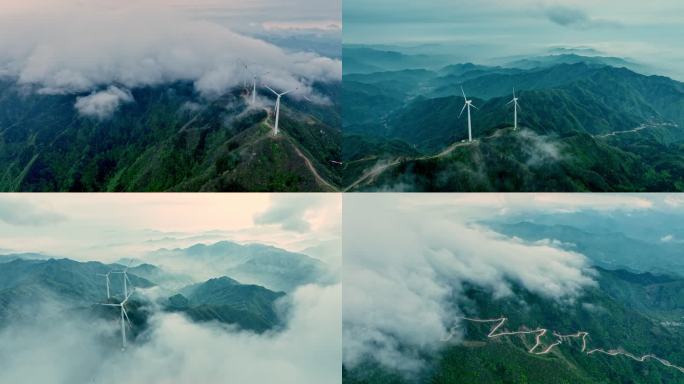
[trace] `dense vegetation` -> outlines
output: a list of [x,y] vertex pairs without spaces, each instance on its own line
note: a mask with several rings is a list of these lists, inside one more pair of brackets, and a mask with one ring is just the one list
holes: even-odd
[[[67,259],[54,259],[42,260],[18,258],[10,261],[0,261],[0,329],[9,322],[21,322],[26,319],[32,319],[36,314],[36,308],[46,305],[52,308],[58,303],[59,311],[76,311],[84,316],[93,316],[112,319],[118,319],[118,309],[99,306],[94,304],[107,302],[104,276],[97,276],[113,270],[121,270],[125,266],[117,264],[106,265],[99,262],[79,262]],[[242,284],[226,276],[182,288],[161,303],[165,311],[182,312],[195,321],[215,321],[236,326],[242,329],[258,332],[263,332],[281,325],[281,320],[275,308],[275,301],[284,296],[284,292],[274,292],[260,286]],[[133,324],[133,338],[145,329],[151,306],[143,297],[134,294],[126,307]],[[171,280],[173,276],[166,278],[163,270],[148,264],[141,267],[130,268],[128,275],[134,287],[147,288],[155,286],[156,282],[139,277],[135,274],[138,270],[163,280]],[[123,295],[122,276],[114,273],[111,278],[111,303],[121,302]]]
[[[590,348],[620,348],[638,355],[653,353],[680,365],[684,362],[684,333],[676,326],[667,325],[666,321],[680,320],[684,309],[681,293],[684,278],[598,269],[598,287],[586,290],[582,298],[573,303],[561,304],[535,296],[522,289],[516,289],[515,299],[492,299],[492,293],[473,286],[467,289],[460,304],[462,308],[467,308],[466,315],[487,318],[508,317],[507,330],[547,328],[568,334],[581,330],[589,332],[588,344]],[[412,377],[401,376],[373,363],[371,358],[366,365],[344,370],[344,384],[415,383],[597,383],[684,383],[684,374],[654,362],[638,363],[623,357],[596,355],[587,356],[581,352],[581,342],[577,341],[563,345],[546,355],[533,355],[526,352],[534,343],[534,336],[511,336],[488,340],[486,336],[492,324],[465,323],[465,340],[458,344],[445,346],[424,371]],[[554,341],[551,335],[543,340],[547,343]]]
[[[339,84],[317,84],[315,88],[334,102],[330,105],[321,105],[290,99],[283,103],[281,118],[282,135],[275,138],[270,135],[272,118],[265,108],[248,108],[239,89],[208,101],[197,95],[191,83],[180,83],[132,90],[135,102],[122,105],[113,117],[103,120],[79,115],[74,106],[76,96],[35,94],[7,81],[0,81],[0,173],[0,191],[314,191],[329,190],[340,182],[339,172],[331,161],[340,159],[340,115],[335,101]],[[306,163],[307,158],[316,171],[330,186],[320,182]]]
[[[367,64],[380,55],[378,72],[364,71],[345,73],[342,98],[344,113],[343,156],[347,164],[343,178],[345,185],[351,185],[380,164],[399,163],[355,186],[355,190],[397,189],[417,191],[672,191],[684,189],[684,158],[681,154],[684,140],[684,84],[665,77],[643,75],[626,68],[641,69],[620,59],[560,55],[513,63],[508,67],[491,67],[469,64],[450,65],[440,68],[419,67],[419,62],[408,60],[403,70],[397,63],[389,70],[388,53],[375,52],[366,58]],[[478,141],[437,158],[432,157],[446,148],[467,138],[467,118],[458,116],[464,103],[460,91],[461,85],[479,109],[473,111],[473,134]],[[521,105],[518,124],[528,132],[522,134],[508,129],[513,123],[512,107],[508,104],[513,86],[517,89]],[[356,49],[353,56],[359,59],[365,51]],[[629,131],[642,127],[637,131],[610,135],[614,132]],[[409,148],[420,154],[411,154]]]

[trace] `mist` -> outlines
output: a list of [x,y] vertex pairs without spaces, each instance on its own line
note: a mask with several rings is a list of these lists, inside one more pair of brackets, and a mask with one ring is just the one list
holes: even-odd
[[464,205],[467,215],[461,216],[457,201],[428,206],[416,202],[427,202],[418,194],[409,199],[383,194],[345,197],[343,215],[343,279],[345,286],[343,322],[344,332],[344,364],[351,368],[370,359],[387,368],[407,374],[415,374],[425,367],[424,356],[438,351],[444,344],[442,340],[452,326],[459,327],[459,307],[464,284],[471,284],[490,291],[495,298],[512,298],[514,283],[541,297],[553,300],[561,306],[575,302],[586,288],[595,286],[594,274],[586,257],[578,253],[560,249],[554,241],[530,243],[501,235],[474,223],[492,213],[492,208],[476,211]]
[[[213,97],[252,80],[255,75],[260,82],[277,89],[298,89],[292,97],[312,96],[312,100],[324,100],[311,89],[315,81],[339,81],[341,77],[341,61],[309,52],[286,51],[263,40],[238,33],[223,24],[207,19],[199,19],[181,8],[167,7],[150,0],[138,4],[84,3],[69,0],[58,6],[43,8],[44,2],[34,1],[14,12],[0,12],[0,78],[9,79],[30,90],[42,94],[74,94],[87,97],[79,101],[86,106],[76,106],[81,113],[100,117],[117,106],[116,101],[134,101],[119,97],[137,87],[152,86],[179,81],[190,81],[203,97]],[[115,88],[121,91],[116,98],[111,97]]]
[[138,336],[124,353],[119,350],[118,323],[94,318],[85,310],[68,309],[53,301],[45,301],[37,311],[35,303],[31,303],[34,315],[32,321],[12,321],[0,330],[0,382],[15,383],[19,382],[38,383],[47,382],[59,384],[77,383],[206,383],[221,382],[244,383],[341,383],[341,289],[339,284],[328,286],[309,285],[297,290],[280,305],[290,307],[285,329],[259,334],[251,333],[212,323],[200,324],[192,322],[180,315],[159,312],[153,304],[148,304],[148,310],[152,311],[148,329]]

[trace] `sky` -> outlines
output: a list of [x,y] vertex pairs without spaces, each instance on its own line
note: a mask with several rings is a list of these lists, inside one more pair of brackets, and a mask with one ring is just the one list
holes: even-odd
[[459,0],[428,0],[424,1],[396,0],[345,0],[344,5],[344,44],[393,44],[416,45],[436,43],[448,45],[453,49],[443,54],[454,54],[461,50],[470,61],[482,61],[505,56],[539,54],[556,47],[571,48],[592,48],[600,54],[624,57],[648,64],[680,80],[684,80],[684,71],[680,64],[684,58],[680,42],[684,32],[684,3],[678,0],[628,1],[611,0],[603,1],[579,0],[522,0],[518,1],[494,0],[469,1]]
[[[388,368],[412,376],[426,367],[425,358],[445,345],[442,340],[455,327],[455,340],[461,340],[461,306],[466,305],[460,298],[466,283],[488,290],[494,298],[517,299],[512,289],[513,283],[560,306],[581,302],[584,290],[597,287],[596,273],[589,258],[573,248],[551,239],[530,242],[496,233],[482,222],[523,216],[529,218],[538,215],[559,215],[590,211],[599,216],[621,213],[620,219],[639,218],[641,213],[684,215],[684,200],[680,195],[654,194],[346,194],[343,200],[343,331],[344,363],[352,368],[371,358]],[[671,229],[662,228],[664,235]]]
[[[201,19],[210,19],[217,20],[236,29],[245,30],[270,29],[329,30],[335,25],[339,28],[341,16],[339,0],[293,0],[285,2],[276,0],[252,0],[248,1],[232,0],[144,0],[140,1],[126,0],[98,0],[98,6],[110,9],[145,6],[175,9]],[[53,14],[71,4],[79,6],[92,6],[93,2],[81,0],[1,0],[0,15],[8,15],[18,17],[27,13],[33,13],[36,9],[40,9],[44,12]]]
[[[8,79],[28,90],[43,94],[64,94],[80,96],[74,107],[83,115],[102,119],[111,117],[122,104],[135,102],[129,91],[134,88],[162,85],[177,81],[191,82],[202,98],[213,98],[256,77],[260,84],[267,84],[276,89],[296,89],[291,96],[299,99],[307,96],[315,102],[324,102],[311,87],[314,82],[335,82],[341,80],[341,62],[336,56],[322,52],[333,52],[341,39],[341,18],[338,0],[301,0],[282,2],[271,0],[244,1],[222,0],[117,0],[0,0],[0,80]],[[309,46],[301,41],[312,41]]]
[[[35,252],[81,260],[115,261],[162,248],[186,247],[198,243],[210,243],[227,240],[243,243],[259,243],[276,246],[291,251],[300,251],[340,242],[341,199],[338,195],[299,194],[165,194],[3,194],[0,199],[0,249],[8,252]],[[339,252],[335,252],[334,247],[324,255],[332,265],[339,264]]]

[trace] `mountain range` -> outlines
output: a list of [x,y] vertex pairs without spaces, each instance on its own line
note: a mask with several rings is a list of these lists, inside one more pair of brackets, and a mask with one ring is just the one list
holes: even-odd
[[313,283],[322,282],[329,278],[326,266],[319,260],[300,253],[291,252],[278,248],[261,244],[249,244],[243,245],[228,241],[222,241],[211,244],[197,244],[187,248],[167,249],[161,249],[150,254],[145,258],[154,264],[179,263],[195,270],[208,271],[212,274],[221,273],[236,279],[244,283],[260,285],[275,291],[291,292],[299,286]]
[[[578,331],[588,332],[587,342],[589,348],[618,349],[638,355],[653,354],[680,366],[684,365],[684,352],[681,347],[684,342],[684,302],[680,293],[684,285],[684,278],[671,276],[629,272],[624,270],[608,270],[596,267],[598,287],[586,289],[575,302],[562,304],[533,294],[520,287],[516,287],[513,298],[493,299],[492,292],[470,285],[453,305],[466,309],[465,316],[485,319],[508,318],[504,331],[530,330],[547,327],[562,334],[573,334]],[[684,373],[651,360],[643,363],[637,362],[626,357],[583,353],[580,339],[568,340],[547,354],[535,355],[528,351],[535,343],[535,335],[505,336],[487,339],[493,324],[462,322],[460,326],[464,332],[464,340],[450,344],[446,342],[436,356],[423,356],[429,363],[424,371],[412,377],[405,376],[382,367],[369,358],[363,365],[343,369],[344,384],[416,383],[611,383],[684,383]],[[541,340],[544,346],[550,345],[555,339],[550,330]]]
[[[105,277],[97,275],[124,269],[125,265],[94,262],[80,262],[68,259],[35,260],[31,259],[15,259],[0,263],[0,327],[21,320],[23,316],[36,316],[37,307],[48,306],[62,313],[74,312],[86,316],[95,316],[114,320],[118,318],[118,310],[100,306],[96,303],[119,303],[123,297],[123,279],[121,274],[110,274],[111,299],[107,299]],[[202,322],[213,321],[232,325],[245,330],[260,332],[274,329],[283,323],[276,307],[276,301],[285,296],[284,292],[275,292],[257,285],[245,284],[224,276],[193,284],[174,290],[136,275],[137,271],[145,271],[148,276],[161,277],[160,282],[169,281],[177,282],[173,273],[170,278],[164,277],[165,271],[157,267],[148,264],[128,269],[129,290],[134,292],[127,306],[128,315],[135,326],[133,335],[140,334],[153,310],[148,297],[135,289],[159,288],[162,293],[159,304],[164,311],[182,313],[194,321]],[[281,311],[288,310],[284,306]]]
[[[51,95],[36,93],[8,79],[0,79],[0,186],[1,191],[334,191],[339,183],[339,170],[331,160],[340,160],[340,117],[338,99],[339,83],[314,84],[314,89],[330,102],[321,104],[289,98],[283,101],[280,118],[281,135],[273,137],[273,105],[252,107],[248,104],[245,89],[235,89],[213,98],[198,95],[191,83],[182,82],[131,89],[132,102],[122,104],[112,116],[104,119],[80,115],[75,106],[79,98],[88,95]],[[271,95],[259,94],[266,104],[271,103]]]
[[[404,67],[374,72],[345,73],[342,93],[344,141],[342,150],[344,159],[343,184],[350,190],[470,191],[673,191],[682,189],[684,172],[681,151],[684,139],[684,84],[666,77],[639,73],[640,67],[624,59],[570,54],[561,54],[520,60],[501,66],[487,66],[468,63],[440,67],[418,66],[410,60]],[[467,119],[459,115],[463,105],[462,87],[478,109],[472,111],[474,144],[462,143],[467,137]],[[509,103],[514,87],[520,100],[519,125],[523,130],[512,131],[513,111]],[[367,58],[371,62],[377,52]]]

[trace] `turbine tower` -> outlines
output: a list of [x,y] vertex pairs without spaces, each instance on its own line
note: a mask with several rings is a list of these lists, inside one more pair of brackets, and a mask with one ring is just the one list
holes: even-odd
[[132,291],[131,294],[127,295],[124,300],[120,303],[116,304],[110,303],[98,303],[98,305],[112,307],[120,307],[120,323],[121,329],[122,347],[122,351],[125,351],[126,347],[126,322],[131,329],[132,327],[131,323],[125,308],[125,306],[129,299],[132,294]]
[[297,90],[298,88],[293,89],[282,93],[279,93],[274,90],[268,86],[264,86],[277,96],[275,107],[275,117],[274,136],[278,135],[279,131],[279,113],[280,109],[281,97],[286,95],[292,92]]
[[519,106],[518,102],[519,98],[517,96],[516,98],[515,90],[513,87],[513,99],[506,104],[507,105],[514,103],[514,130],[517,130],[518,124],[517,114]]
[[466,108],[467,108],[468,127],[468,141],[472,143],[472,134],[471,113],[470,108],[472,107],[476,109],[478,109],[477,107],[472,104],[472,100],[469,100],[466,95],[462,87],[461,88],[464,99],[464,105],[460,113],[458,118],[460,119],[461,116]]
[[246,63],[242,62],[241,62],[244,68],[245,72],[246,72],[252,76],[252,87],[251,94],[250,105],[254,106],[256,104],[257,84],[257,80],[260,76],[262,77],[271,72],[265,72],[258,76],[256,73],[250,70]]
[[106,283],[107,300],[111,298],[110,291],[110,276],[112,272],[111,271],[104,274],[97,274],[97,276],[101,276],[105,277]]

